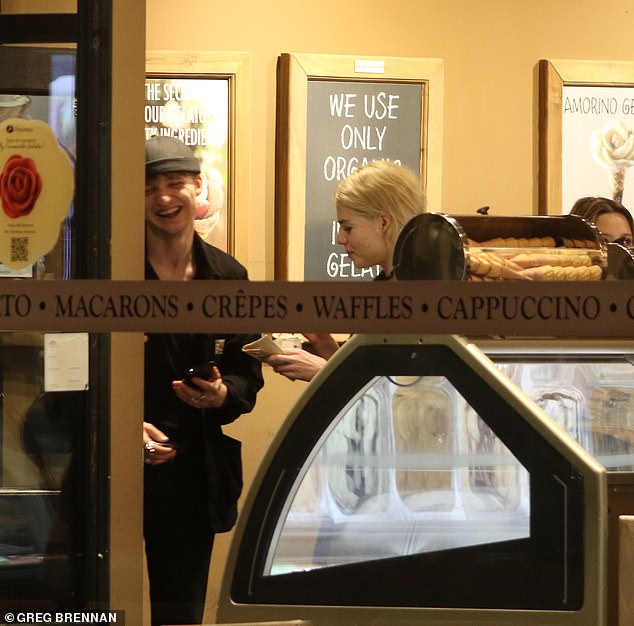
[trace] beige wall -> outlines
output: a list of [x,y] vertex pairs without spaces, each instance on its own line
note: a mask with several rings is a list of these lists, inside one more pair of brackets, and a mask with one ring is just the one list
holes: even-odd
[[[143,370],[144,338],[142,333],[111,333],[109,382],[111,403],[110,538],[110,600],[112,609],[124,610],[129,624],[141,624],[144,617],[144,605],[138,601],[143,592],[144,563],[142,549],[142,509],[139,505],[143,489],[142,472],[139,467],[142,453],[139,449],[142,437],[143,391],[139,385],[131,384]],[[112,90],[118,97],[113,98],[111,113],[112,144],[111,193],[112,234],[110,239],[111,277],[117,280],[143,278],[144,249],[142,244],[145,234],[143,212],[138,210],[137,219],[130,219],[130,206],[143,207],[144,190],[139,183],[144,180],[144,137],[128,110],[136,106],[143,106],[144,91],[136,77],[144,72],[144,37],[138,35],[137,27],[145,22],[143,6],[128,0],[112,0],[113,33],[112,42]]]
[[[629,0],[609,0],[603,4],[589,0],[372,0],[357,2],[337,0],[268,0],[235,0],[231,2],[180,0],[177,13],[171,0],[147,0],[147,49],[181,49],[248,52],[251,57],[251,136],[250,141],[251,199],[248,240],[248,258],[241,258],[255,280],[274,278],[274,185],[275,71],[277,55],[284,52],[444,58],[445,63],[443,189],[441,205],[429,208],[452,213],[470,213],[480,206],[490,205],[492,214],[529,214],[537,211],[537,64],[539,59],[634,60],[631,34],[634,30],[634,10]],[[280,421],[299,392],[303,383],[291,383],[267,371],[267,381],[254,414],[240,418],[231,431],[243,440],[247,483]],[[218,536],[213,562],[207,615],[213,618],[221,573],[230,535]]]
[[[272,371],[270,367],[265,366],[264,371],[265,384],[253,413],[241,416],[234,424],[224,428],[225,432],[243,441],[243,455],[245,495],[271,440],[291,407],[306,386],[306,383],[299,381],[292,382]],[[214,622],[217,603],[224,566],[233,532],[216,536],[211,566],[208,593],[208,600],[205,615],[210,624]]]
[[151,49],[194,49],[216,51],[243,51],[251,54],[251,148],[252,194],[248,257],[239,259],[247,264],[253,279],[273,278],[275,65],[278,54],[288,52],[421,57],[442,57],[445,61],[443,188],[442,206],[429,208],[454,213],[471,212],[483,205],[490,205],[492,214],[527,214],[537,210],[537,97],[536,64],[540,58],[561,59],[634,60],[631,34],[634,30],[634,12],[630,0],[610,0],[603,3],[587,0],[369,0],[364,2],[289,0],[236,0],[232,2],[209,2],[205,0],[180,0],[177,13],[171,0],[147,0],[147,46]]

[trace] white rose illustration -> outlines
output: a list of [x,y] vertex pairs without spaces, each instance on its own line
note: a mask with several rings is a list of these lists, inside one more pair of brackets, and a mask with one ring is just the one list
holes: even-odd
[[610,120],[601,128],[594,131],[589,138],[589,146],[591,154],[597,163],[608,170],[609,176],[610,190],[613,198],[618,202],[622,201],[625,178],[625,169],[634,165],[634,132],[616,120]]

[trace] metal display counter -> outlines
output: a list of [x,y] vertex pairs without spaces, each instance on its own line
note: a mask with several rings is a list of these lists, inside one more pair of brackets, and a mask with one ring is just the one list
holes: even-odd
[[610,280],[630,280],[634,279],[634,248],[630,246],[624,246],[620,244],[610,243],[607,246],[607,273],[606,278]]
[[459,216],[440,213],[425,213],[412,218],[402,230],[395,245],[393,259],[395,276],[401,280],[599,280],[605,277],[607,262],[606,246],[597,229],[588,222],[576,215],[556,216]]
[[[480,347],[516,385],[599,461],[607,469],[608,519],[608,536],[607,623],[616,626],[631,623],[634,618],[631,607],[619,606],[619,589],[630,588],[628,595],[632,597],[631,576],[618,576],[623,559],[629,558],[623,552],[619,536],[623,522],[621,518],[634,513],[634,342],[618,341],[518,341],[479,341]],[[608,244],[608,251],[614,247],[626,250],[617,244]]]
[[307,387],[278,432],[247,495],[234,536],[219,600],[218,623],[295,619],[309,620],[316,625],[412,625],[617,626],[616,583],[606,572],[619,567],[613,526],[619,515],[634,512],[630,478],[634,469],[634,358],[634,347],[585,342],[574,344],[502,341],[474,342],[455,336],[357,336],[351,338]]

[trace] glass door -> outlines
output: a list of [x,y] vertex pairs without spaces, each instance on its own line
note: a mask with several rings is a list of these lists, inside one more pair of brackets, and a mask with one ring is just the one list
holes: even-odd
[[[108,369],[109,336],[80,333],[8,332],[0,329],[0,608],[34,611],[77,610],[108,606],[108,499],[107,495],[109,412],[106,381],[96,373]],[[80,2],[76,13],[56,14],[7,14],[0,8],[0,220],[8,241],[0,242],[0,282],[8,280],[66,280],[84,278],[110,278],[109,240],[109,187],[100,172],[107,171],[109,137],[92,131],[109,114],[110,82],[103,79],[104,59],[109,59],[110,13],[97,3]],[[100,27],[101,46],[84,45],[84,32]]]

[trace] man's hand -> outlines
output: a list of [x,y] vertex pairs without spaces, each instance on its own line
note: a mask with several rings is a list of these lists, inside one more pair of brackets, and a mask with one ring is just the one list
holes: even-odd
[[194,377],[191,382],[192,386],[187,384],[181,380],[172,381],[172,388],[177,397],[185,403],[191,406],[204,409],[221,407],[224,403],[227,397],[228,391],[218,368],[215,365],[212,370],[212,375],[210,379],[206,380],[198,377]]
[[144,421],[143,426],[144,458],[145,463],[151,465],[158,465],[172,460],[177,455],[176,451],[172,446],[167,436],[152,424]]

